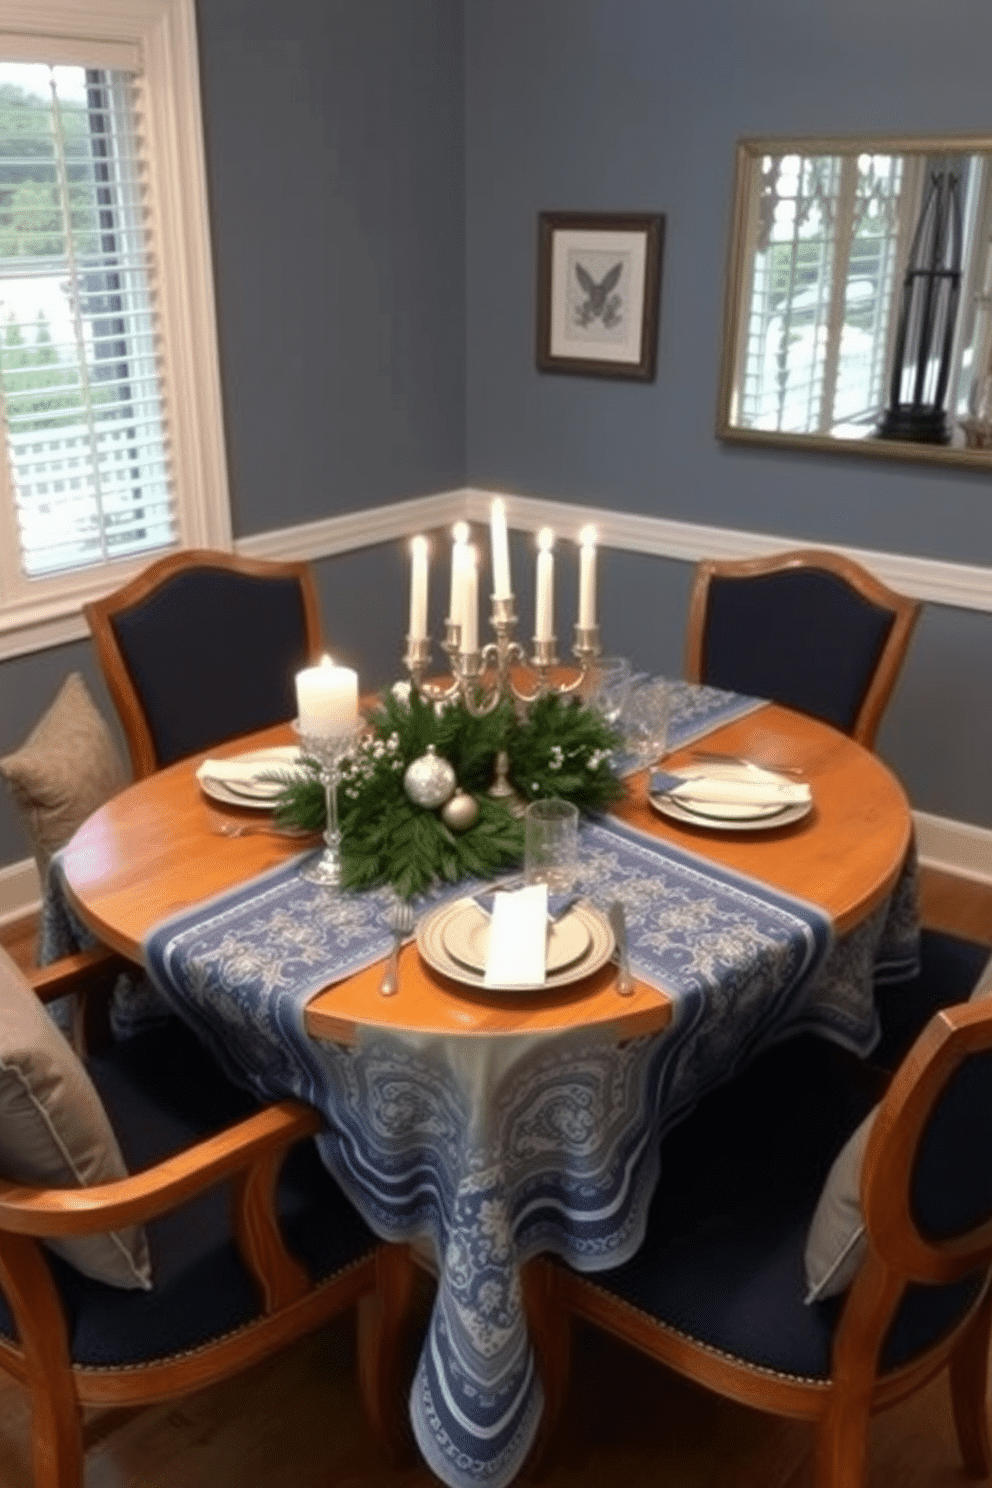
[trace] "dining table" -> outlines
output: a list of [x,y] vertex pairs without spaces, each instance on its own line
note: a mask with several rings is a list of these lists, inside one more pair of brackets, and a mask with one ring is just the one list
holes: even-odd
[[[664,1162],[664,1133],[706,1094],[769,1044],[810,1028],[867,1056],[879,1033],[872,989],[877,977],[909,977],[915,967],[918,931],[912,816],[902,785],[880,757],[821,721],[749,698],[697,720],[700,689],[673,682],[690,725],[679,730],[676,709],[664,769],[678,772],[702,751],[757,763],[810,783],[811,808],[787,823],[695,823],[659,810],[644,769],[627,772],[623,800],[581,827],[581,890],[595,911],[620,898],[630,927],[633,992],[620,996],[615,961],[552,989],[501,991],[469,984],[431,965],[414,936],[401,949],[396,995],[380,995],[393,898],[388,888],[352,893],[303,882],[299,869],[322,845],[271,831],[263,813],[208,797],[198,778],[199,754],[132,784],[91,815],[53,862],[50,898],[54,941],[93,936],[134,962],[140,1017],[178,1012],[194,1026],[230,1072],[264,1096],[296,1095],[321,1107],[328,1125],[317,1141],[324,1161],[371,1227],[385,1239],[425,1246],[437,1275],[437,1292],[409,1398],[413,1433],[430,1468],[453,1488],[509,1483],[526,1461],[541,1419],[542,1399],[523,1298],[522,1269],[532,1256],[549,1251],[590,1272],[620,1264],[636,1252]],[[210,751],[230,756],[294,742],[288,723]],[[445,885],[420,912],[483,886]]]

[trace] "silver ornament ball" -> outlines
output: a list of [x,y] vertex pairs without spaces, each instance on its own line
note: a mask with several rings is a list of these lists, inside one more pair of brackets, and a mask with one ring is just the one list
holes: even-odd
[[406,769],[403,781],[405,792],[413,803],[427,809],[433,809],[442,805],[451,797],[455,789],[456,779],[454,770],[448,761],[437,755],[435,746],[429,745],[424,755],[414,760]]
[[456,832],[466,831],[474,825],[479,816],[479,806],[474,797],[468,793],[459,789],[451,797],[443,807],[441,813],[442,820],[449,829]]

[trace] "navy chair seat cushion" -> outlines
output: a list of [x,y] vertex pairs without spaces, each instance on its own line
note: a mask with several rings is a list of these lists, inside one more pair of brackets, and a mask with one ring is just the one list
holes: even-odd
[[708,591],[701,679],[710,685],[755,695],[814,716],[845,732],[851,732],[895,620],[892,613],[860,595],[837,574],[798,567],[750,577],[712,577]]
[[[588,1277],[592,1283],[700,1343],[755,1366],[800,1378],[827,1379],[832,1339],[844,1298],[805,1305],[804,1249],[814,1209],[831,1164],[847,1137],[879,1097],[878,1080],[854,1055],[805,1034],[766,1052],[738,1078],[703,1099],[692,1114],[665,1136],[661,1152],[661,1173],[643,1246],[627,1265]],[[945,1332],[977,1296],[982,1277],[943,1288],[910,1287],[883,1350],[883,1369],[906,1361]]]
[[295,713],[295,673],[308,662],[306,617],[300,585],[295,578],[249,575],[202,567],[177,574],[137,606],[114,615],[111,622],[147,718],[160,767],[224,741],[291,719]]
[[[224,1184],[147,1224],[155,1284],[151,1292],[125,1291],[88,1279],[46,1251],[66,1312],[73,1362],[92,1367],[127,1366],[182,1353],[245,1325],[262,1315],[255,1287],[232,1239],[228,1188]],[[254,1097],[230,1083],[194,1035],[175,1017],[155,1029],[117,1044],[87,1062],[132,1174],[259,1110]],[[278,1185],[278,1210],[286,1245],[315,1281],[324,1279],[373,1250],[379,1243],[323,1167],[311,1138],[290,1150]],[[16,1339],[13,1318],[0,1295],[0,1333]]]
[[951,934],[925,928],[921,935],[919,973],[911,980],[878,986],[875,993],[881,1028],[881,1037],[871,1056],[873,1062],[890,1071],[897,1067],[933,1014],[942,1009],[968,1000],[992,954],[987,946]]

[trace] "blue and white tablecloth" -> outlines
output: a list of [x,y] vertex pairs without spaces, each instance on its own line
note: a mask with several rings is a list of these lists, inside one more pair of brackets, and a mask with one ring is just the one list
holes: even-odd
[[301,858],[154,929],[145,947],[154,984],[236,1077],[268,1099],[293,1095],[322,1109],[329,1125],[318,1141],[324,1161],[376,1233],[391,1241],[430,1239],[438,1261],[438,1292],[411,1394],[413,1430],[430,1468],[453,1488],[507,1484],[519,1472],[535,1435],[542,1403],[522,1305],[520,1267],[531,1255],[548,1250],[589,1271],[621,1264],[638,1249],[663,1154],[662,1135],[710,1087],[728,1077],[760,1048],[798,1027],[810,1027],[866,1053],[877,1038],[871,976],[877,963],[894,975],[911,972],[917,947],[912,876],[870,922],[838,943],[823,912],[610,819],[582,827],[583,891],[597,905],[619,896],[627,908],[634,971],[673,997],[674,1017],[665,1033],[618,1043],[609,1030],[525,1037],[405,1037],[372,1031],[351,1049],[316,1042],[305,1032],[305,1007],[318,990],[387,954],[390,892],[332,894],[300,878]]

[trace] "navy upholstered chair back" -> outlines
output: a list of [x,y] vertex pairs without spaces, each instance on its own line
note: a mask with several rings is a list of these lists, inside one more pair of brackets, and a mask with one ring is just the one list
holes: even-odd
[[699,566],[691,605],[687,670],[690,680],[764,698],[816,717],[869,744],[894,684],[919,606],[887,589],[860,567],[840,555],[809,551],[742,563],[706,563]]
[[296,672],[319,654],[321,643],[317,603],[307,565],[253,563],[223,554],[189,552],[162,559],[129,585],[86,609],[103,670],[127,735],[136,778],[216,744],[294,717]]

